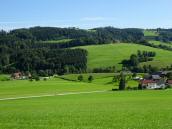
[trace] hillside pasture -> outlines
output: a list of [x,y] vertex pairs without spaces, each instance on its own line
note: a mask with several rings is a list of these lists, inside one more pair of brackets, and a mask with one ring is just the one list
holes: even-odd
[[143,63],[141,65],[145,64],[155,66],[160,68],[168,66],[170,66],[172,63],[171,56],[172,58],[172,52],[170,51],[165,50],[156,48],[154,48],[142,45],[135,44],[129,43],[119,43],[117,44],[96,45],[88,46],[79,47],[88,51],[88,61],[87,66],[88,64],[88,69],[100,68],[114,66],[119,70],[122,66],[121,62],[125,59],[129,59],[130,55],[132,54],[136,54],[138,50],[143,51],[152,51],[156,52],[156,56],[155,56],[154,60],[149,62]]

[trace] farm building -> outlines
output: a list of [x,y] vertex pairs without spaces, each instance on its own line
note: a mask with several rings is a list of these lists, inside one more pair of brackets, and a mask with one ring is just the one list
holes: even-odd
[[21,72],[15,72],[17,73],[13,73],[11,76],[12,79],[20,80],[24,80],[27,79],[31,77],[31,74],[30,73],[26,74],[25,74]]
[[167,80],[167,85],[171,87],[172,87],[172,80]]
[[23,76],[21,72],[15,72],[17,73],[13,73],[11,76],[11,78],[19,80],[17,79],[21,79],[22,75]]
[[147,79],[140,81],[140,85],[142,89],[164,89],[166,86],[166,81],[164,79],[156,80],[145,80]]

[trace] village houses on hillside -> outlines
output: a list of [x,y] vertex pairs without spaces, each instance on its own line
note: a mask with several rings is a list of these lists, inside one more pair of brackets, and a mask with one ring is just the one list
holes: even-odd
[[159,72],[155,73],[149,76],[144,78],[145,79],[140,80],[140,84],[139,85],[140,89],[165,89],[167,87],[172,87],[172,80],[168,80],[166,76],[168,72]]

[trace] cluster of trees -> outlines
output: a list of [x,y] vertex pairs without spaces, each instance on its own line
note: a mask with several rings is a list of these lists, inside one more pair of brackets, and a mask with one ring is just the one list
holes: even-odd
[[[89,80],[87,81],[91,83],[94,79],[95,78],[91,75],[89,75],[87,80]],[[83,75],[79,75],[77,79],[79,80],[77,81],[83,81],[84,79]]]
[[172,51],[172,47],[165,45],[159,44],[161,45],[156,45],[152,43],[147,42],[149,41],[143,40],[140,42],[135,44],[139,44],[151,47],[156,48],[167,50]]
[[168,72],[170,73],[167,73],[166,77],[167,75],[167,79],[172,80],[172,72]]
[[157,40],[163,41],[164,42],[168,42],[172,41],[172,29],[160,29],[156,30],[159,32],[159,37],[158,35]]
[[139,65],[139,63],[151,61],[154,59],[152,58],[156,56],[156,53],[154,52],[143,51],[143,52],[139,50],[138,50],[137,54],[133,54],[131,55],[129,60],[123,60],[122,63],[124,67],[134,67]]
[[[36,47],[38,48],[43,47],[64,48],[86,45],[95,44],[100,44],[120,42],[139,42],[143,40],[144,39],[144,35],[141,29],[121,29],[110,27],[101,28],[97,28],[90,30],[85,30],[74,28],[65,28],[45,27],[33,27],[35,28],[23,29],[19,29],[13,30],[9,32],[1,31],[0,34],[0,44],[7,44],[11,46],[13,44],[14,46],[14,44],[18,46],[22,45],[22,47]],[[43,42],[42,41],[56,40],[60,40],[62,39],[73,39],[73,40],[66,42],[62,44],[51,44]]]
[[126,67],[126,69],[131,71],[134,72],[139,72],[148,73],[155,72],[159,70],[157,67],[154,67],[150,65],[139,65],[140,63],[145,62],[151,61],[154,59],[152,58],[156,56],[156,53],[154,52],[142,51],[138,50],[137,54],[133,54],[131,55],[129,60],[123,60],[122,62],[124,70]]
[[165,67],[167,68],[162,68],[163,71],[172,71],[172,65],[170,66]]
[[70,73],[78,73],[85,72],[87,68],[87,51],[80,49],[50,49],[46,48],[32,49],[18,49],[14,50],[5,46],[0,46],[0,57],[1,55],[0,62],[0,70],[4,73],[11,73],[17,71],[26,71],[35,72],[41,75],[48,75]]
[[157,67],[150,65],[144,65],[142,66],[135,66],[129,69],[133,72],[140,73],[151,73],[158,72],[160,69]]
[[172,40],[172,29],[168,29],[159,28],[155,29],[149,29],[149,31],[152,31],[157,33],[159,35],[155,36],[152,36],[144,37],[148,40],[155,40],[165,42],[171,42]]

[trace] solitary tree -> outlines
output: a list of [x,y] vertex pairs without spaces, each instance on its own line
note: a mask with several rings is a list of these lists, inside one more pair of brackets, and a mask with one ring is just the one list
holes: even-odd
[[91,74],[88,78],[88,81],[91,82],[92,82],[94,78],[93,77]]
[[125,90],[126,85],[126,81],[125,76],[122,72],[121,75],[121,76],[119,84],[119,90]]
[[133,78],[137,76],[137,73],[134,72],[132,75]]
[[81,75],[79,75],[78,78],[79,81],[83,81],[83,76]]

